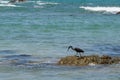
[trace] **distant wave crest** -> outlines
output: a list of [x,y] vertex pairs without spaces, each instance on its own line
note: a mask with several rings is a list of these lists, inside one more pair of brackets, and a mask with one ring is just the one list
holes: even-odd
[[82,8],[86,10],[93,11],[106,12],[113,13],[114,14],[118,12],[120,12],[120,7],[98,7],[100,6],[94,7],[85,6],[87,7],[83,6],[79,7]]
[[37,4],[40,5],[56,5],[60,3],[48,2],[37,1]]
[[14,7],[18,7],[16,5],[10,4],[0,4],[0,6],[5,6]]

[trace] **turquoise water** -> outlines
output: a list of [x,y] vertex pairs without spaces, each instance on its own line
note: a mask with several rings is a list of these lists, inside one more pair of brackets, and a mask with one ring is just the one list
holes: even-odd
[[[57,79],[64,80],[119,80],[120,70],[120,64],[105,66],[101,65],[81,67],[58,66],[54,64],[62,57],[69,55],[74,55],[74,52],[72,51],[67,52],[67,48],[70,44],[75,47],[79,47],[86,51],[84,55],[97,54],[101,55],[105,54],[112,55],[120,55],[120,37],[119,39],[120,34],[119,29],[120,31],[120,15],[116,15],[115,13],[120,11],[120,1],[118,0],[61,0],[28,0],[22,3],[8,4],[8,0],[0,0],[0,80],[24,80],[28,79],[31,80],[44,80],[48,79],[53,80],[59,80]],[[35,63],[29,63],[29,61],[35,61]],[[15,59],[15,64],[13,63]],[[34,56],[32,57],[28,55]],[[20,55],[25,54],[27,55]]]

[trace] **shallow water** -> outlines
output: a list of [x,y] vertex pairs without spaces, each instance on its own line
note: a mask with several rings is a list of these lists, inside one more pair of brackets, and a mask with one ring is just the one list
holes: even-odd
[[[74,51],[71,50],[67,53],[67,48],[70,44],[74,47],[79,47],[86,51],[84,55],[97,54],[101,55],[106,54],[114,56],[120,56],[120,46],[119,44],[120,40],[119,36],[120,36],[119,28],[120,22],[120,15],[115,15],[115,13],[119,11],[120,5],[119,7],[120,1],[118,0],[89,0],[62,0],[28,0],[24,3],[8,4],[8,0],[0,0],[0,80],[24,80],[28,79],[31,80],[40,80],[49,79],[53,80],[57,79],[70,80],[108,80],[119,80],[120,70],[119,64],[107,65],[101,65],[91,66],[79,67],[59,66],[55,64],[60,58],[69,55],[74,55]],[[32,61],[35,63],[30,63]]]

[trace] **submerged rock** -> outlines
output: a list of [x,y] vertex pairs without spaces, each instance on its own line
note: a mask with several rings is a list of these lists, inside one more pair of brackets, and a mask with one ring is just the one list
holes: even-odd
[[22,2],[27,1],[25,0],[10,0],[9,3],[11,3]]
[[91,55],[89,56],[78,57],[76,56],[68,56],[60,59],[60,62],[59,60],[58,65],[66,65],[77,66],[81,66],[90,65],[93,64],[91,65],[95,64],[93,65],[98,64],[108,64],[119,63],[120,61],[120,57],[113,57],[106,55],[101,56],[95,55]]

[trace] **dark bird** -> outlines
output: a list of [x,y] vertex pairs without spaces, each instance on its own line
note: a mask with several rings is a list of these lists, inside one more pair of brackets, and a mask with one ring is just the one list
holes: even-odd
[[81,56],[82,58],[81,53],[85,53],[83,52],[85,51],[79,48],[74,48],[71,46],[69,46],[68,49],[69,51],[70,48],[76,52],[76,56],[77,56],[79,52],[80,58]]

